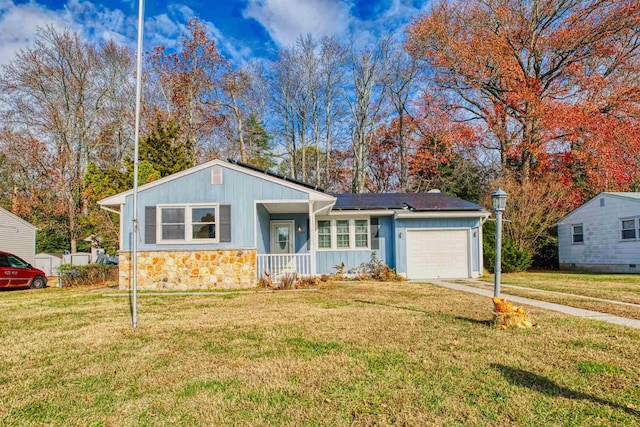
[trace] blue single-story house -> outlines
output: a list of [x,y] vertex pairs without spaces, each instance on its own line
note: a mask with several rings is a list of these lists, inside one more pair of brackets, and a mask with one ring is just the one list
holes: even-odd
[[[489,214],[483,207],[438,192],[394,194],[329,194],[320,188],[234,161],[214,160],[138,187],[138,289],[193,289],[254,287],[259,277],[266,273],[275,276],[285,273],[304,275],[334,274],[342,266],[346,272],[371,260],[372,254],[409,279],[479,277],[482,273],[482,223]],[[130,287],[133,229],[133,190],[102,199],[99,206],[120,215],[120,288]]]

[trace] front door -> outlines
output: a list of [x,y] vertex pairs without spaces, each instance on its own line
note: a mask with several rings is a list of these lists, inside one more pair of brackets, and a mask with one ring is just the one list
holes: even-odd
[[271,223],[271,254],[286,254],[295,253],[294,230],[294,221],[279,221]]
[[271,223],[271,246],[270,269],[275,281],[280,280],[281,275],[295,272],[295,252],[294,229],[294,221],[275,221]]

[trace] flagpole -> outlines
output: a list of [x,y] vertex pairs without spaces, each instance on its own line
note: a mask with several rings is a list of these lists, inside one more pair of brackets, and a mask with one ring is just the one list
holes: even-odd
[[133,228],[132,251],[132,279],[131,283],[132,291],[132,327],[137,329],[137,261],[138,239],[138,181],[139,139],[141,99],[142,73],[143,36],[144,12],[144,0],[139,0],[138,23],[137,58],[136,79],[135,119],[134,142],[134,172],[133,195]]

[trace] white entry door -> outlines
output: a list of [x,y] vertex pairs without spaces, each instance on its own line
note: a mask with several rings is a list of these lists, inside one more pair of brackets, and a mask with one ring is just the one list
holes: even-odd
[[275,222],[275,221],[271,223],[271,254],[286,254],[295,253],[294,230],[294,221],[281,221]]
[[270,269],[275,278],[282,274],[295,272],[295,251],[294,228],[294,221],[273,221],[271,224],[271,252]]
[[406,235],[407,265],[407,275],[409,279],[448,278],[469,278],[469,258],[468,231],[464,229],[453,229],[449,230],[439,229],[437,230],[407,230]]

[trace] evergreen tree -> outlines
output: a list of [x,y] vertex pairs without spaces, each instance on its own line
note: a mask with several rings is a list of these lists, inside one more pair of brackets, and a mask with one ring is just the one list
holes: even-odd
[[[532,264],[532,257],[530,253],[525,250],[519,250],[514,242],[507,236],[503,233],[502,238],[501,261],[501,271],[505,273],[516,272],[521,272],[527,270]],[[483,246],[484,266],[492,273],[494,272],[495,260],[495,230],[496,224],[492,221],[488,221],[483,224]]]
[[193,145],[190,140],[182,141],[176,139],[180,133],[180,126],[172,121],[164,123],[157,117],[155,127],[150,135],[140,140],[139,149],[139,154],[140,166],[145,161],[157,171],[159,172],[161,178],[189,168],[194,165],[193,152]]
[[247,142],[248,160],[250,164],[265,169],[269,169],[276,165],[273,159],[274,155],[271,150],[271,141],[272,137],[265,130],[263,123],[259,122],[254,114],[251,114],[246,123],[246,132],[245,139]]

